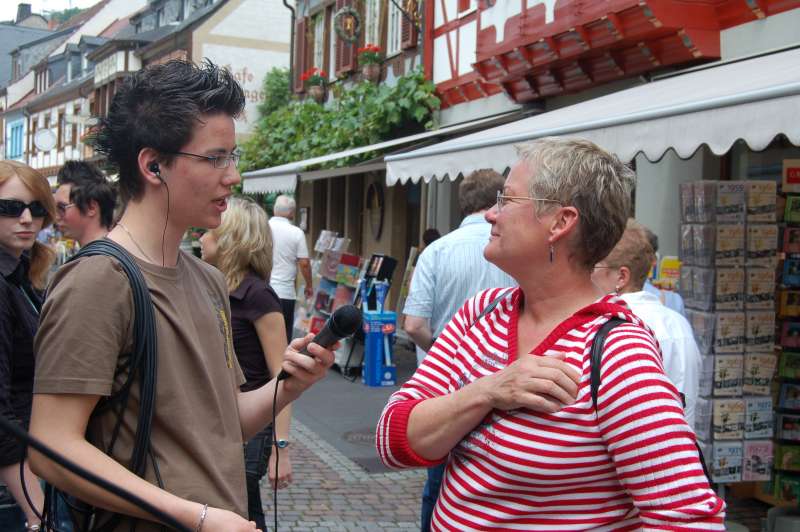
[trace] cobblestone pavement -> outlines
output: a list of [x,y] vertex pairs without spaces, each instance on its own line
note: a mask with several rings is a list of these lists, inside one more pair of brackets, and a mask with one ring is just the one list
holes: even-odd
[[[292,451],[293,481],[289,488],[278,491],[278,510],[279,530],[287,532],[312,531],[398,531],[419,530],[419,512],[420,498],[426,474],[425,470],[415,470],[370,474],[329,444],[300,422],[292,420]],[[262,484],[262,498],[268,528],[272,529],[273,492],[265,480]]]

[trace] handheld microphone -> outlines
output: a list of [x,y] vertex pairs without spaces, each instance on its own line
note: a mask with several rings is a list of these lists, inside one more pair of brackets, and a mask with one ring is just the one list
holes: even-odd
[[[337,309],[331,316],[325,324],[321,331],[312,339],[312,342],[324,347],[328,348],[334,345],[338,340],[353,335],[361,325],[362,321],[361,311],[353,305],[346,305]],[[283,369],[277,377],[278,382],[287,378],[291,375]],[[299,353],[309,356],[313,356],[305,348]]]

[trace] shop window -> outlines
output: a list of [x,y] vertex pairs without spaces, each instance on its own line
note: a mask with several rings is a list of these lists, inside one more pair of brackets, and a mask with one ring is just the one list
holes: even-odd
[[381,18],[380,16],[381,12],[380,3],[378,0],[365,0],[364,34],[365,38],[365,43],[381,46],[380,23]]

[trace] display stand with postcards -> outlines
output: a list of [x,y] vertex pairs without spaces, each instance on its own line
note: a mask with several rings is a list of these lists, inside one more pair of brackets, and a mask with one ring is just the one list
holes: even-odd
[[722,494],[728,484],[746,481],[767,481],[771,478],[773,455],[773,410],[771,384],[777,361],[774,346],[775,314],[775,269],[777,260],[776,187],[775,181],[697,181],[680,186],[681,205],[680,288],[702,357],[700,392],[696,408],[695,430],[713,482]]
[[796,506],[800,500],[800,160],[784,160],[781,195],[785,198],[784,222],[782,226],[781,253],[782,265],[777,269],[780,277],[778,288],[779,343],[780,347],[775,391],[775,427],[773,477],[770,483],[760,486],[760,498],[774,504]]

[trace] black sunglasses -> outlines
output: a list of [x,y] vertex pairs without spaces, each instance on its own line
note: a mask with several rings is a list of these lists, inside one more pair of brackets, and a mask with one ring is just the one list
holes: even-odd
[[0,216],[5,217],[17,217],[21,216],[25,209],[29,209],[32,217],[36,217],[38,218],[47,216],[48,212],[44,205],[39,201],[37,200],[27,204],[23,201],[12,199],[0,199]]

